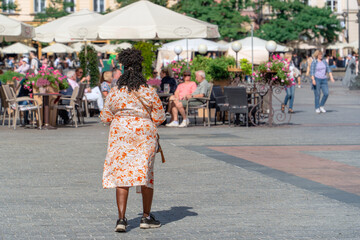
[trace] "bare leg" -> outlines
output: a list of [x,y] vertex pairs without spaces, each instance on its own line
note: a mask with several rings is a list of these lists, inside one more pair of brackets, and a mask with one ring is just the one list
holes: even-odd
[[300,87],[301,83],[301,74],[298,78],[298,84]]
[[176,106],[176,107],[178,111],[181,115],[183,119],[187,119],[186,113],[184,108],[181,102],[177,101],[175,102]]
[[127,201],[128,197],[129,187],[120,187],[116,188],[116,198],[118,209],[119,219],[121,219],[125,218],[126,209],[127,205]]
[[150,213],[151,209],[152,202],[153,196],[153,189],[151,188],[145,187],[147,186],[142,186],[141,190],[142,194],[143,206],[143,217],[148,217]]
[[173,107],[172,110],[172,117],[173,121],[178,121],[178,109],[175,107]]

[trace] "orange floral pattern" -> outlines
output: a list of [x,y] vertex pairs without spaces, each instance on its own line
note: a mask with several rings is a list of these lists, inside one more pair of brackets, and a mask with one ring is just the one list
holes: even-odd
[[155,157],[157,130],[157,126],[161,124],[165,119],[165,113],[161,102],[154,88],[142,87],[138,90],[137,94],[151,111],[152,122],[147,111],[139,100],[133,93],[129,93],[126,88],[119,89],[115,87],[111,89],[105,101],[105,105],[100,115],[102,122],[106,123],[110,123],[110,128],[107,153],[104,165],[103,178],[103,187],[108,188],[138,186],[144,185],[153,189],[154,179],[154,174],[153,169]]

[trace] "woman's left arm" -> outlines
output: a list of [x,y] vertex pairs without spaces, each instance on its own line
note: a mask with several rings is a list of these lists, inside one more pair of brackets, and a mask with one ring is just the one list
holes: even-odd
[[327,62],[325,60],[326,70],[328,73],[330,77],[331,82],[335,82],[333,77],[332,72]]
[[100,118],[103,123],[109,123],[113,120],[114,116],[113,112],[111,111],[110,107],[113,103],[114,99],[113,101],[114,96],[113,89],[111,89],[109,94],[106,98],[105,102],[104,107],[100,114]]

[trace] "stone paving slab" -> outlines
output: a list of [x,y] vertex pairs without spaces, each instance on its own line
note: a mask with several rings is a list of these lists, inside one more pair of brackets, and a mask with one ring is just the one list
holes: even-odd
[[[247,239],[284,239],[288,240],[307,239],[359,239],[360,233],[359,196],[327,185],[322,184],[228,154],[225,147],[253,147],[261,151],[265,146],[278,147],[330,146],[336,147],[319,151],[301,151],[306,159],[321,158],[357,168],[358,150],[352,150],[343,155],[339,154],[338,146],[360,145],[359,125],[359,92],[348,91],[336,85],[331,85],[331,95],[328,106],[331,111],[327,114],[315,115],[313,111],[311,90],[304,88],[296,91],[296,114],[292,115],[293,124],[267,128],[215,126],[209,128],[200,126],[183,129],[172,129],[161,127],[159,130],[167,159],[164,165],[158,159],[155,165],[155,192],[153,212],[164,225],[160,228],[149,231],[139,229],[141,206],[141,197],[132,190],[129,199],[127,215],[131,226],[126,234],[113,233],[117,215],[115,200],[115,190],[102,190],[101,179],[109,128],[94,118],[86,119],[87,124],[78,128],[62,127],[55,131],[43,131],[20,128],[14,130],[0,126],[0,240],[19,239]],[[210,148],[221,147],[215,151]]]

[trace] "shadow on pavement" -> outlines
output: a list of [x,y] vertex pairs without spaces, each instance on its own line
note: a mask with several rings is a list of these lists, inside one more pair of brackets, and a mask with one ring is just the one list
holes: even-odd
[[[183,206],[179,206],[177,207],[171,207],[171,209],[167,210],[163,210],[152,212],[156,218],[160,221],[162,225],[165,225],[169,223],[178,221],[186,217],[195,216],[199,215],[195,212],[189,210],[193,208],[191,207]],[[140,223],[141,217],[137,217],[128,221],[129,226],[128,231],[129,231],[134,228],[138,228]]]

